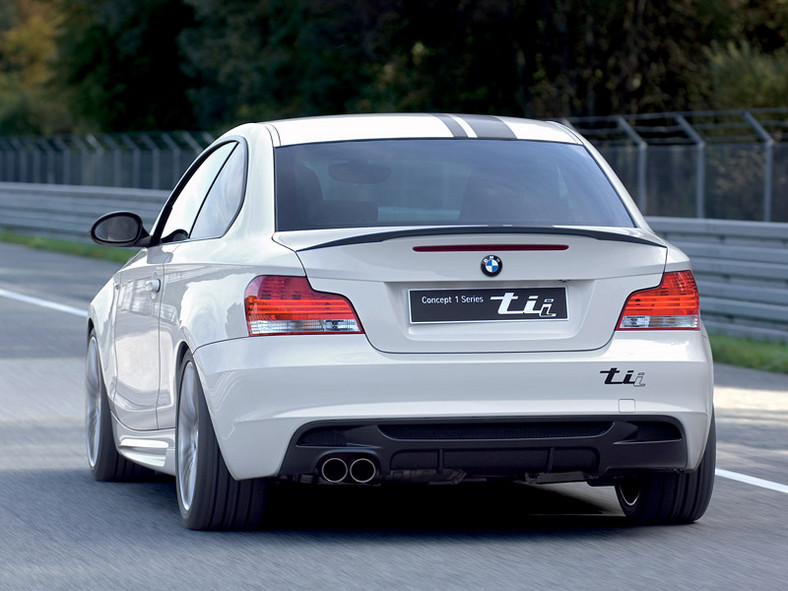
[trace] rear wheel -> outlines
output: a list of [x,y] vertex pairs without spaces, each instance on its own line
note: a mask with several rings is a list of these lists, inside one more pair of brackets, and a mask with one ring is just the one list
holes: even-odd
[[712,418],[710,430],[702,460],[697,470],[690,473],[644,472],[636,477],[620,480],[615,487],[620,505],[626,516],[636,524],[653,524],[690,523],[700,518],[707,509],[712,493],[716,460],[716,433],[714,416]]
[[119,454],[115,445],[109,404],[100,361],[98,344],[95,332],[91,331],[88,346],[86,365],[86,402],[85,406],[87,455],[91,472],[97,481],[120,481],[135,480],[152,475],[151,471],[132,462]]
[[181,365],[176,433],[176,486],[179,507],[184,524],[191,529],[253,529],[262,523],[266,498],[267,484],[262,478],[238,481],[231,476],[221,454],[205,400],[203,390],[191,353],[187,352]]

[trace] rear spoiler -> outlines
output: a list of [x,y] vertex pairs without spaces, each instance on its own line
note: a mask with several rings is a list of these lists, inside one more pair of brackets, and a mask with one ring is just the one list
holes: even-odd
[[610,231],[561,227],[549,227],[464,226],[448,227],[443,226],[406,229],[380,232],[374,232],[320,243],[299,250],[298,252],[330,247],[360,244],[376,243],[399,238],[430,236],[489,234],[505,234],[514,235],[525,234],[582,236],[599,240],[623,242],[666,248],[664,244],[655,240],[651,240],[637,236]]

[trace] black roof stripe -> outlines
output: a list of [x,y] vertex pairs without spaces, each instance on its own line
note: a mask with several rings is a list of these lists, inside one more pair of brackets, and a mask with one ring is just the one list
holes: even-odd
[[454,118],[447,114],[436,114],[434,115],[444,123],[455,138],[467,138],[468,136],[464,129],[462,127]]
[[476,134],[478,138],[485,139],[516,139],[514,132],[502,121],[496,117],[487,115],[465,115],[460,118],[467,123]]

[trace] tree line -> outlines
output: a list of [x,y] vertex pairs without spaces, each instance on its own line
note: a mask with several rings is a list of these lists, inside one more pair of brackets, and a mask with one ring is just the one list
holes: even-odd
[[6,0],[0,7],[0,134],[191,129],[222,129],[243,121],[318,114],[385,111],[471,112],[544,118],[606,114],[788,106],[788,2],[781,0],[100,0]]

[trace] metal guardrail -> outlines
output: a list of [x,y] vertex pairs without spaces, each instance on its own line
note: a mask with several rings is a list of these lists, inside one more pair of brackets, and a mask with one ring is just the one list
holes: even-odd
[[[694,271],[701,294],[701,308],[705,324],[713,331],[742,337],[788,343],[788,224],[721,220],[650,217],[649,222],[654,230],[681,248],[692,258]],[[0,183],[0,229],[89,242],[88,230],[95,219],[107,212],[117,210],[131,210],[141,215],[150,229],[169,192],[152,190],[48,185],[21,183]]]
[[648,219],[652,228],[690,256],[701,297],[701,309],[704,321],[710,331],[740,337],[788,343],[788,223],[771,223],[723,220],[674,218],[652,218]]
[[93,221],[105,213],[117,210],[133,211],[141,216],[147,227],[151,227],[168,195],[168,191],[103,187],[36,184],[32,183],[0,183],[0,229],[21,233],[86,242],[90,242],[89,230]]

